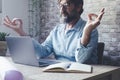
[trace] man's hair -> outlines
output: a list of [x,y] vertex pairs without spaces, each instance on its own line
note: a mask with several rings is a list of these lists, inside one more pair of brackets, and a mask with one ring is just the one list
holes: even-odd
[[[78,7],[82,4],[83,6],[83,0],[69,0],[67,1],[73,4],[77,7]],[[83,11],[83,7],[79,13],[81,15]],[[59,3],[63,0],[58,0],[58,4]]]
[[[75,6],[79,6],[81,3],[83,6],[83,0],[68,0],[68,2],[73,3]],[[62,0],[58,0],[59,4]]]

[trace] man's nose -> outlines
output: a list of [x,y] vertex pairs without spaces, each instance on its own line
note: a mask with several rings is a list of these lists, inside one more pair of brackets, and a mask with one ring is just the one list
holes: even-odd
[[60,8],[61,11],[66,11],[66,6],[62,5]]

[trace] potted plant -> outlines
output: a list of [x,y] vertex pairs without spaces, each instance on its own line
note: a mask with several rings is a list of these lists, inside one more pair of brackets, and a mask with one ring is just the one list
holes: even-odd
[[5,56],[6,54],[7,48],[6,39],[5,41],[5,36],[8,36],[9,34],[5,32],[0,32],[0,56]]

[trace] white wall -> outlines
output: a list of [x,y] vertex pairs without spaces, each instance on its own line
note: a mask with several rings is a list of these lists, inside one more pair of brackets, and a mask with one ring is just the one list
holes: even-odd
[[[23,21],[23,27],[26,32],[29,30],[27,30],[28,26],[28,0],[2,0],[2,12],[1,17],[2,15],[2,19],[3,21],[3,19],[7,14],[10,18],[11,19],[15,18],[13,17],[21,18]],[[0,27],[0,31],[8,32],[12,35],[17,35],[17,33],[10,29],[1,24]],[[2,23],[2,21],[0,22]]]

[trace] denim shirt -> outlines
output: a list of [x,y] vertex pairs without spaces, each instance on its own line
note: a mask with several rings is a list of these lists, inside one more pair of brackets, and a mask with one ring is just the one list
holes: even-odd
[[66,24],[60,24],[55,27],[50,33],[46,40],[41,44],[40,45],[37,41],[33,40],[34,45],[37,55],[39,55],[42,59],[42,57],[46,57],[52,53],[54,53],[55,58],[58,60],[72,61],[82,63],[92,64],[97,63],[97,49],[98,37],[98,33],[97,29],[94,29],[91,34],[89,44],[88,42],[87,46],[83,46],[80,42],[82,36],[84,25],[85,27],[86,22],[87,21],[85,21],[80,18],[78,22],[74,25],[74,27],[69,30],[65,32],[65,28]]

